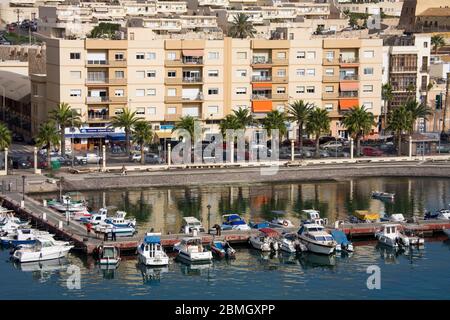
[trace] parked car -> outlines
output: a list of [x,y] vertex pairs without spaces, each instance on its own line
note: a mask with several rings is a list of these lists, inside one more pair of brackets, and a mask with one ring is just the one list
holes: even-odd
[[51,158],[51,162],[56,161],[60,161],[58,162],[62,165],[70,165],[72,164],[72,160],[66,156],[52,156]]
[[164,162],[159,156],[158,154],[152,153],[147,153],[145,156],[145,163],[152,164],[163,164]]
[[372,147],[363,147],[362,150],[362,154],[365,156],[382,156],[384,154],[382,150]]
[[341,142],[337,141],[328,141],[320,146],[321,148],[326,149],[330,149],[330,148],[334,149],[343,147],[343,144]]
[[350,153],[340,148],[336,149],[330,148],[331,149],[327,149],[327,153],[328,152],[330,157],[341,157],[348,158],[350,157]]
[[10,159],[10,163],[13,169],[29,169],[32,167],[32,163],[29,159],[22,156],[12,156]]

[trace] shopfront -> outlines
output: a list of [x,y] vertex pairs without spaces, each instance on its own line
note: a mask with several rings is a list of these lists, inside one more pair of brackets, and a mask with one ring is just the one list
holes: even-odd
[[101,150],[102,145],[106,145],[108,149],[114,146],[125,146],[125,133],[123,129],[104,127],[82,127],[80,128],[66,128],[65,132],[66,142],[66,152],[70,152],[72,148],[72,144],[75,151],[89,151],[93,152],[97,150]]

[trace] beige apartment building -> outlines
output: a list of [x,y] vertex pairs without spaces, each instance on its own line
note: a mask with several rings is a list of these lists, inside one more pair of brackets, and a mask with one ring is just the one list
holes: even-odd
[[[336,38],[324,38],[285,40],[238,39],[200,40],[149,39],[145,28],[127,28],[127,40],[105,40],[95,39],[75,40],[47,39],[47,75],[31,75],[33,95],[32,100],[33,109],[36,113],[31,129],[35,132],[48,111],[60,102],[67,102],[81,114],[87,126],[94,128],[105,128],[112,117],[120,113],[127,107],[135,111],[138,116],[150,122],[160,137],[167,137],[174,125],[181,117],[189,115],[201,119],[205,134],[218,132],[220,120],[234,109],[241,107],[250,109],[256,118],[261,118],[271,110],[284,110],[290,102],[300,99],[313,103],[318,107],[327,109],[332,118],[331,133],[335,135],[346,136],[346,132],[341,123],[342,115],[354,105],[363,105],[379,117],[381,104],[382,39]],[[103,141],[98,136],[91,139],[87,137],[82,144],[97,144]]]

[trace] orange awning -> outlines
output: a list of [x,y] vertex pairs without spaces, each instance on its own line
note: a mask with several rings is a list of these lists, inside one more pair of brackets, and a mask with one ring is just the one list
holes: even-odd
[[270,83],[266,83],[263,82],[259,83],[253,83],[252,86],[254,88],[266,88],[270,89],[272,88],[272,84]]
[[358,82],[349,82],[347,83],[340,83],[340,90],[343,91],[358,91],[359,86]]
[[204,54],[204,50],[200,49],[196,50],[183,50],[182,52],[184,57],[185,56],[198,57],[202,57]]
[[253,101],[252,104],[252,108],[253,112],[268,112],[272,111],[272,101],[270,100],[263,100],[261,101]]
[[358,106],[359,104],[359,103],[358,99],[343,99],[339,101],[339,106],[340,110],[348,110],[355,106]]

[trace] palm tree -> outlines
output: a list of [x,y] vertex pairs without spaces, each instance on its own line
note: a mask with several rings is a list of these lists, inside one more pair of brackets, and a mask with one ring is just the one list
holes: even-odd
[[289,117],[292,121],[296,121],[298,125],[298,138],[300,153],[302,152],[303,142],[303,127],[306,120],[309,114],[314,108],[314,104],[306,103],[302,100],[297,100],[288,105],[288,111]]
[[437,54],[439,48],[440,48],[446,45],[444,37],[441,35],[435,35],[431,37],[431,44],[433,47],[435,55],[436,54]]
[[113,117],[112,117],[110,126],[116,128],[123,128],[125,132],[126,142],[126,147],[127,157],[130,153],[130,137],[134,126],[141,118],[136,117],[136,112],[134,111],[129,110],[128,108],[124,108],[122,113]]
[[254,123],[254,119],[252,114],[251,113],[248,108],[244,108],[240,107],[239,108],[238,110],[233,110],[233,113],[236,118],[239,128],[237,129],[246,129],[246,127],[251,125]]
[[5,124],[1,123],[0,124],[0,149],[3,150],[4,150],[10,146],[12,140],[12,136],[11,132]]
[[345,114],[342,120],[342,124],[346,127],[347,131],[357,143],[356,149],[358,156],[360,153],[360,146],[361,140],[363,136],[369,134],[376,123],[374,119],[373,113],[366,110],[364,106],[361,107],[357,106],[353,106],[349,112]]
[[191,143],[194,139],[194,133],[195,127],[196,125],[195,120],[192,116],[188,115],[187,116],[181,117],[179,121],[177,122],[172,130],[172,132],[176,131],[177,130],[185,130],[189,133],[191,138]]
[[424,104],[420,103],[416,100],[410,100],[406,102],[405,106],[406,110],[410,112],[411,114],[411,129],[410,133],[412,133],[414,129],[414,126],[416,122],[419,118],[425,118],[430,115],[432,114],[432,112],[430,108],[429,108]]
[[60,133],[57,128],[57,124],[52,120],[42,123],[39,129],[36,139],[36,144],[40,147],[45,146],[47,150],[47,164],[49,168],[51,168],[50,163],[51,165],[51,150],[52,146],[58,145],[60,140]]
[[228,114],[224,119],[222,119],[219,125],[222,136],[225,137],[226,135],[226,131],[231,129],[232,130],[236,130],[241,129],[241,124],[236,116],[232,114]]
[[401,156],[401,142],[402,134],[406,131],[412,131],[412,115],[410,111],[408,111],[405,105],[401,105],[391,111],[388,120],[388,124],[387,129],[395,133],[397,137],[397,147],[398,155]]
[[50,110],[50,119],[54,120],[59,127],[60,131],[61,151],[61,155],[65,156],[65,129],[68,127],[79,127],[81,124],[81,119],[79,114],[75,110],[71,109],[71,107],[68,103],[62,102],[57,105],[56,109]]
[[239,38],[243,39],[249,37],[253,37],[256,32],[255,27],[254,29],[253,25],[249,19],[251,17],[243,13],[238,13],[238,14],[234,16],[233,21],[229,29],[229,35],[234,38]]
[[145,164],[145,158],[144,149],[145,145],[149,144],[152,142],[153,138],[153,132],[151,126],[148,122],[142,120],[137,122],[136,122],[134,126],[134,130],[132,136],[133,142],[138,144],[140,146],[141,156],[141,164]]
[[407,100],[415,99],[416,88],[414,84],[413,83],[409,83],[406,88],[407,96]]
[[308,133],[315,135],[316,152],[316,156],[319,157],[319,140],[321,135],[330,131],[330,119],[328,113],[325,109],[315,108],[308,115],[305,128]]
[[271,137],[271,130],[274,129],[274,130],[278,129],[281,136],[282,137],[286,134],[287,130],[286,123],[287,117],[285,113],[277,110],[273,110],[273,111],[268,112],[265,118],[261,121],[264,129],[267,130],[268,136],[269,137]]
[[383,84],[382,89],[382,98],[384,102],[384,125],[383,129],[385,129],[387,125],[387,121],[388,107],[389,102],[393,99],[393,88],[391,84],[389,83],[385,83],[387,84]]

